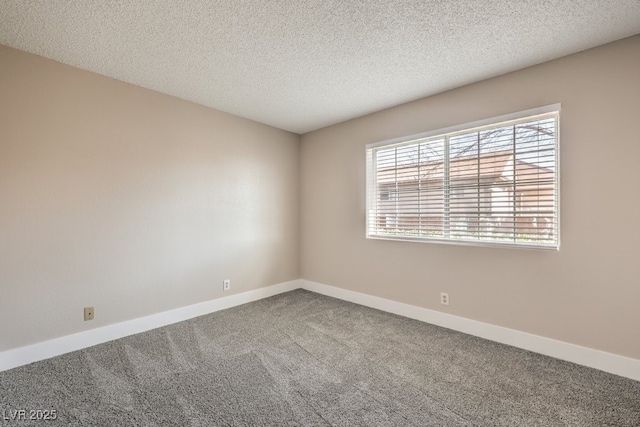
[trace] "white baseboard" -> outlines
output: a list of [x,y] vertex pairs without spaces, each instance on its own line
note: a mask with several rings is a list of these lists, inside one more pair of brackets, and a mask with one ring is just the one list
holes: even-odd
[[302,280],[301,287],[307,290],[413,319],[422,321],[490,340],[593,368],[635,380],[640,381],[640,360],[634,359],[528,333],[490,324],[411,305],[310,281]]
[[0,372],[6,370],[74,351],[178,322],[247,303],[299,288],[301,284],[300,280],[291,281],[228,296],[135,319],[98,328],[26,346],[0,352]]
[[494,325],[365,294],[314,282],[300,279],[274,285],[201,303],[86,331],[27,346],[0,352],[0,372],[6,370],[142,332],[265,298],[299,288],[432,324],[571,362],[640,381],[640,360],[630,358]]

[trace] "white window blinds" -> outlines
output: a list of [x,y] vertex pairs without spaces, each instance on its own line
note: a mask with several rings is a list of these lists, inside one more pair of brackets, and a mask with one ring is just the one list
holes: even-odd
[[559,244],[558,201],[558,110],[507,121],[399,142],[374,144],[367,147],[367,237],[374,238],[452,242],[472,244],[507,245],[557,249]]

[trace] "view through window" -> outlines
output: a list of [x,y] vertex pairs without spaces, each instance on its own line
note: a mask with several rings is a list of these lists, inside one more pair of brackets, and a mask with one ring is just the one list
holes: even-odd
[[389,144],[373,144],[367,147],[367,237],[378,238],[526,246],[546,248],[559,248],[558,199],[558,110],[507,121]]

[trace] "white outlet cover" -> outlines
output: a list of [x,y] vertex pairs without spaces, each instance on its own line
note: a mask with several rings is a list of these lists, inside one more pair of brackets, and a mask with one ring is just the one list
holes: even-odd
[[440,301],[442,305],[449,305],[449,294],[444,292],[441,292],[440,295]]

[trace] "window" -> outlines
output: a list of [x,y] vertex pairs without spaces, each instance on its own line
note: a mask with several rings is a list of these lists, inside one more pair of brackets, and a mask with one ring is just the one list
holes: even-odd
[[559,171],[558,134],[559,106],[556,105],[409,138],[367,145],[367,238],[373,238],[444,242],[451,243],[516,246],[557,249],[559,245],[558,185]]

